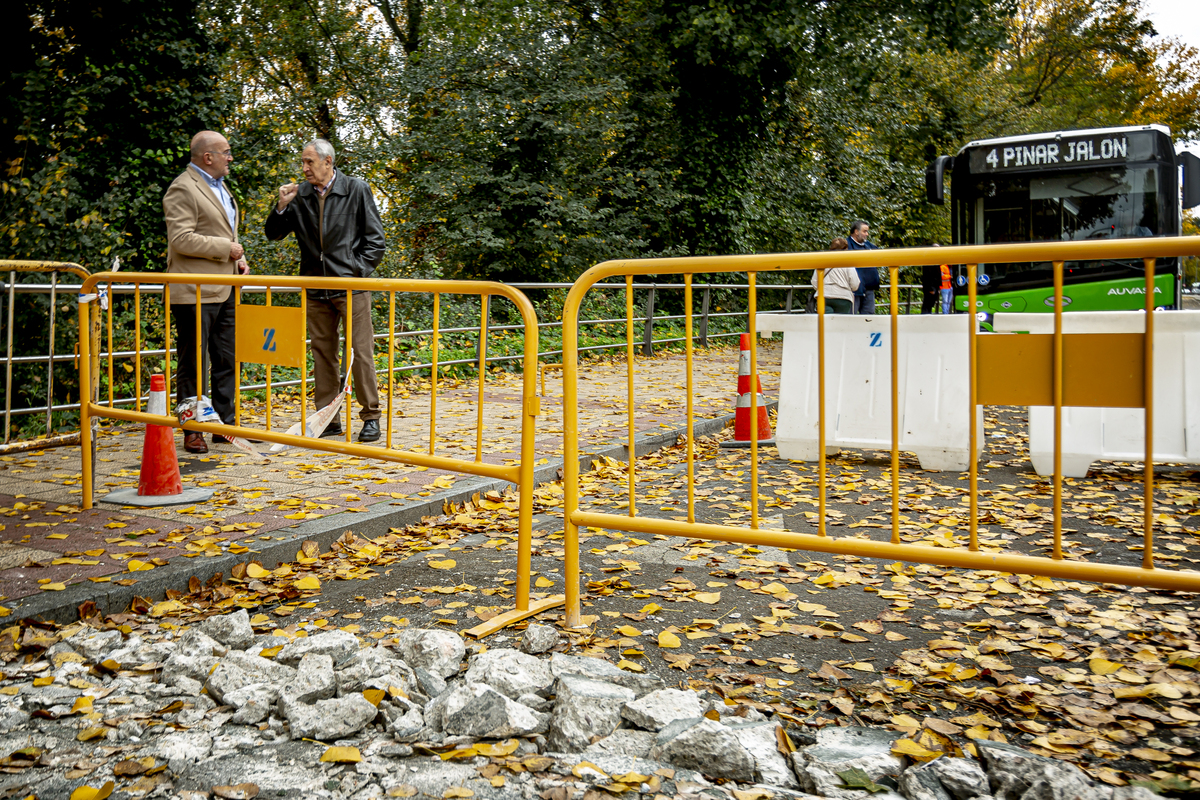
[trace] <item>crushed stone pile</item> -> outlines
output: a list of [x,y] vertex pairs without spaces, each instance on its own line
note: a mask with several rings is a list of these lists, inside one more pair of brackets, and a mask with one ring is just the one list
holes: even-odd
[[494,649],[467,643],[452,631],[414,629],[401,632],[390,646],[363,640],[341,629],[293,639],[254,633],[245,609],[156,640],[83,626],[33,659],[12,659],[0,678],[0,798],[182,798],[294,797],[317,798],[454,797],[595,800],[624,796],[750,800],[823,797],[844,800],[1150,800],[1157,796],[1144,787],[1115,787],[1095,782],[1077,767],[999,742],[975,741],[979,759],[943,757],[920,764],[893,747],[900,734],[882,729],[828,726],[813,735],[787,730],[782,721],[709,692],[667,686],[661,677],[627,671],[597,658],[569,654],[556,629],[534,623],[526,630],[519,649]]

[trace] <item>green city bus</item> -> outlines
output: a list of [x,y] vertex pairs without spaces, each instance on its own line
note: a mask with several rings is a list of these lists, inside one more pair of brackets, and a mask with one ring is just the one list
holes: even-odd
[[[1176,153],[1169,129],[1161,124],[1032,134],[969,142],[954,156],[938,156],[925,172],[928,201],[938,204],[944,203],[944,177],[950,172],[952,196],[951,230],[953,244],[981,244],[1181,235],[1182,209],[1200,205],[1200,158],[1186,152]],[[1067,262],[1064,266],[1064,310],[1124,310],[1144,308],[1144,266],[1141,260]],[[986,323],[998,311],[1053,312],[1053,277],[1050,263],[980,263],[977,272],[977,312]],[[1170,309],[1180,307],[1181,260],[1159,259],[1155,279],[1156,306]],[[965,269],[958,268],[954,283],[954,310],[966,312],[968,303]]]

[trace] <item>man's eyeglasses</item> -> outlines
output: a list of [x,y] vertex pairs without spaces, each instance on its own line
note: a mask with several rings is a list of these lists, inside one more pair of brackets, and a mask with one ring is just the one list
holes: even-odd
[[232,153],[231,149],[227,149],[223,151],[206,151],[210,154],[216,155],[220,155],[228,158],[232,158]]

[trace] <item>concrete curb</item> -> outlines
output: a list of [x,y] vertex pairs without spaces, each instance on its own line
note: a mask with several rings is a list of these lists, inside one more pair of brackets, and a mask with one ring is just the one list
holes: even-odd
[[[12,608],[14,620],[33,618],[64,624],[78,620],[78,606],[89,600],[95,603],[101,614],[114,614],[127,610],[136,596],[160,600],[168,589],[186,591],[191,576],[205,582],[217,573],[229,574],[236,564],[257,560],[268,569],[293,560],[304,540],[315,540],[324,551],[348,530],[373,538],[385,534],[392,528],[402,528],[419,522],[424,517],[441,515],[445,503],[464,503],[475,494],[513,486],[507,481],[472,476],[458,481],[452,488],[436,495],[409,501],[383,501],[369,506],[367,511],[359,513],[344,512],[283,529],[291,534],[287,540],[249,544],[250,552],[200,559],[175,558],[166,566],[139,575],[137,584],[130,586],[85,582],[71,586],[61,592],[43,592],[17,601]],[[641,456],[673,445],[686,430],[686,426],[635,437],[636,456]],[[604,456],[624,461],[628,450],[627,444],[616,444],[580,455],[580,472],[590,471],[591,461]],[[695,421],[693,429],[696,436],[712,435],[733,424],[734,413],[719,417]],[[559,480],[565,460],[559,458],[534,470],[535,484]],[[771,402],[767,408],[777,408],[777,402]]]

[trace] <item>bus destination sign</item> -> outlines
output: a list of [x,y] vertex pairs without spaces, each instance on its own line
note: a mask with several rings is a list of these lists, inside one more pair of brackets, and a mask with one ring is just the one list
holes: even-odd
[[1080,137],[1053,136],[1045,139],[981,146],[972,150],[970,154],[970,168],[972,173],[1000,172],[1010,170],[1044,167],[1097,165],[1107,163],[1123,163],[1130,160],[1131,146],[1137,134],[1115,133]]

